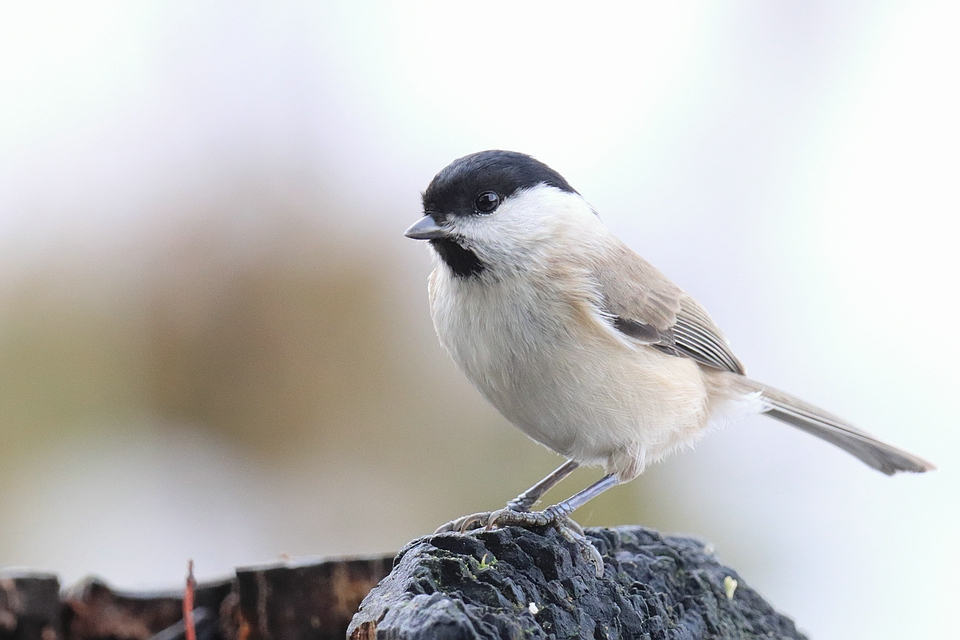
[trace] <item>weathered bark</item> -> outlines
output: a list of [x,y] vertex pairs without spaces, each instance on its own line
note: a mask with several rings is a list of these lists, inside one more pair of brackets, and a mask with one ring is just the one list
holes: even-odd
[[586,530],[589,539],[604,557],[604,575],[598,578],[588,555],[553,529],[532,530],[510,527],[477,534],[438,534],[413,541],[399,553],[393,572],[366,596],[348,631],[351,640],[410,638],[590,638],[693,639],[803,638],[790,619],[778,613],[732,570],[720,564],[701,542],[688,538],[666,537],[643,527]]
[[[640,527],[587,530],[589,540],[604,556],[604,575],[598,578],[588,555],[552,529],[532,530],[511,527],[486,533],[431,535],[408,544],[394,561],[392,556],[278,564],[238,569],[236,578],[197,585],[194,595],[197,640],[294,640],[344,638],[349,622],[351,638],[622,638],[693,640],[703,638],[803,638],[789,619],[781,615],[693,539],[668,537]],[[117,592],[99,580],[88,580],[61,594],[55,575],[0,572],[0,640],[177,640],[184,637],[181,589],[155,593]],[[362,598],[364,604],[350,622]]]
[[57,576],[49,574],[37,573],[33,574],[15,571],[1,571],[0,576],[0,640],[32,640],[37,637],[46,640],[56,640],[61,634],[59,587]]
[[344,639],[347,626],[363,598],[390,571],[392,556],[386,557],[346,560],[313,564],[287,564],[239,569],[237,573],[238,595],[238,610],[232,617],[240,622],[235,637],[241,640],[273,640]]
[[[369,558],[323,560],[237,569],[236,578],[198,584],[194,591],[194,621],[197,640],[286,640],[344,638],[346,629],[361,600],[375,584],[390,571],[393,554]],[[88,579],[61,593],[56,575],[0,571],[0,640],[177,640],[184,637],[183,589],[155,592],[125,592],[115,590],[100,580]]]
[[[127,592],[114,590],[99,579],[88,579],[63,593],[63,617],[66,640],[90,640],[106,638],[118,640],[147,640],[160,634],[172,640],[182,635],[182,590],[155,592]],[[217,621],[221,603],[234,587],[231,579],[197,585],[194,598],[195,620],[199,640],[209,640],[219,637]]]

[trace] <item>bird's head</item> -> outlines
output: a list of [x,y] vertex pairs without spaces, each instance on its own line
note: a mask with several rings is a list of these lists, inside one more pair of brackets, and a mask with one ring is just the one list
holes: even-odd
[[544,242],[550,238],[556,227],[567,215],[580,216],[592,210],[560,174],[531,156],[511,151],[490,150],[476,153],[457,159],[437,174],[422,195],[425,216],[406,231],[406,237],[428,241],[441,259],[457,277],[468,278],[519,267],[537,253],[545,251]]

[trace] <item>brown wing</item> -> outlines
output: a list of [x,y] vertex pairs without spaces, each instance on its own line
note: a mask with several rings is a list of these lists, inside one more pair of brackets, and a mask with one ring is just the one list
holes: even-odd
[[626,335],[672,355],[691,358],[704,365],[744,375],[744,367],[732,352],[724,336],[705,310],[693,299],[642,258],[623,244],[609,261],[593,265],[603,299],[604,311],[612,317],[614,327]]

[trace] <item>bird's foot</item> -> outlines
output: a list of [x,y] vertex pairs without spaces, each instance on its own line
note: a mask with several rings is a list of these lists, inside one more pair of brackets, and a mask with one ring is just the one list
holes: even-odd
[[568,517],[563,524],[556,527],[560,534],[568,541],[576,545],[582,559],[591,563],[594,567],[596,577],[603,577],[604,571],[604,562],[602,556],[598,550],[586,537],[581,526]]
[[489,519],[493,512],[481,512],[460,517],[445,524],[438,528],[434,533],[437,534],[450,532],[454,532],[463,534],[469,531],[486,527]]
[[498,526],[507,526],[512,523],[499,524],[490,520],[502,513],[511,513],[520,514],[529,512],[532,501],[524,495],[508,502],[505,508],[498,511],[481,512],[460,517],[443,525],[436,530],[435,534],[450,532],[464,533],[481,528],[489,529]]
[[582,527],[570,517],[563,505],[559,504],[539,512],[519,511],[509,507],[492,512],[481,512],[460,517],[443,525],[436,530],[435,534],[454,532],[463,534],[482,528],[486,530],[505,526],[539,527],[553,526],[567,541],[576,545],[582,558],[594,566],[597,577],[602,577],[604,566],[602,557],[597,549],[585,536]]
[[[520,526],[546,526],[557,523],[544,519],[543,511],[531,513],[514,509],[508,504],[507,508],[492,512],[481,512],[464,516],[448,522],[436,529],[435,534],[451,532],[464,533],[481,528],[488,529],[499,527],[515,525]],[[583,535],[583,530],[581,526],[569,517],[562,517],[562,525],[579,535]],[[527,521],[526,515],[533,516],[535,521]],[[521,520],[516,520],[518,515]]]
[[594,565],[596,577],[603,577],[604,562],[601,555],[594,545],[587,539],[581,526],[571,518],[563,503],[548,508],[540,512],[520,512],[509,509],[502,509],[489,515],[485,529],[508,526],[539,527],[553,526],[567,541],[576,545],[582,558]]
[[560,503],[549,507],[541,511],[516,510],[509,507],[490,513],[486,525],[486,529],[509,526],[534,527],[558,526],[569,520],[570,511],[566,509],[564,504]]

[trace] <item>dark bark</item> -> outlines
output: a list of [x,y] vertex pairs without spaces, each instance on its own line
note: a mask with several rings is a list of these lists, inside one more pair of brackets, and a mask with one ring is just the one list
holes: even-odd
[[[183,636],[182,615],[183,590],[155,592],[126,592],[114,590],[100,580],[90,578],[63,593],[63,621],[66,640],[146,640],[164,633],[158,640],[173,640]],[[194,596],[195,620],[199,640],[214,640],[220,638],[217,621],[221,604],[234,587],[230,579],[197,585]]]
[[[197,584],[194,591],[194,620],[197,640],[284,640],[344,638],[346,629],[361,600],[378,581],[388,574],[393,554],[379,557],[278,564],[238,569],[235,578]],[[0,572],[0,640],[179,640],[185,637],[182,589],[157,592],[125,592],[115,590],[101,580],[89,579],[61,593],[56,576],[40,573]]]
[[273,640],[344,639],[347,626],[363,598],[390,571],[392,556],[386,557],[348,560],[315,564],[289,564],[241,569],[237,571],[238,597],[234,619],[240,620],[241,632],[234,637],[244,640]]
[[472,535],[446,533],[425,537],[410,544],[399,553],[393,572],[366,597],[349,630],[351,640],[415,638],[469,639],[484,638],[622,638],[688,640],[707,638],[803,638],[790,619],[778,613],[732,570],[720,564],[701,542],[688,538],[666,537],[643,527],[586,530],[589,539],[604,557],[604,575],[598,578],[588,555],[553,529],[532,530],[511,527]]
[[[194,592],[197,640],[294,640],[344,638],[349,623],[352,638],[636,638],[644,640],[691,640],[703,638],[801,638],[792,621],[776,612],[732,570],[723,566],[695,540],[663,536],[642,527],[587,530],[589,540],[604,556],[604,575],[598,578],[588,554],[552,529],[532,530],[511,527],[484,533],[431,535],[412,542],[396,556],[277,564],[239,569],[234,579],[198,584]],[[181,589],[155,593],[119,593],[99,580],[88,580],[60,594],[57,578],[49,574],[0,573],[0,640],[177,640],[184,637]],[[731,595],[732,579],[739,583]],[[350,622],[362,598],[363,605]]]
[[49,574],[37,573],[33,574],[13,571],[2,571],[0,575],[0,640],[32,640],[37,637],[46,640],[56,640],[61,635],[60,614],[59,583],[57,577]]

